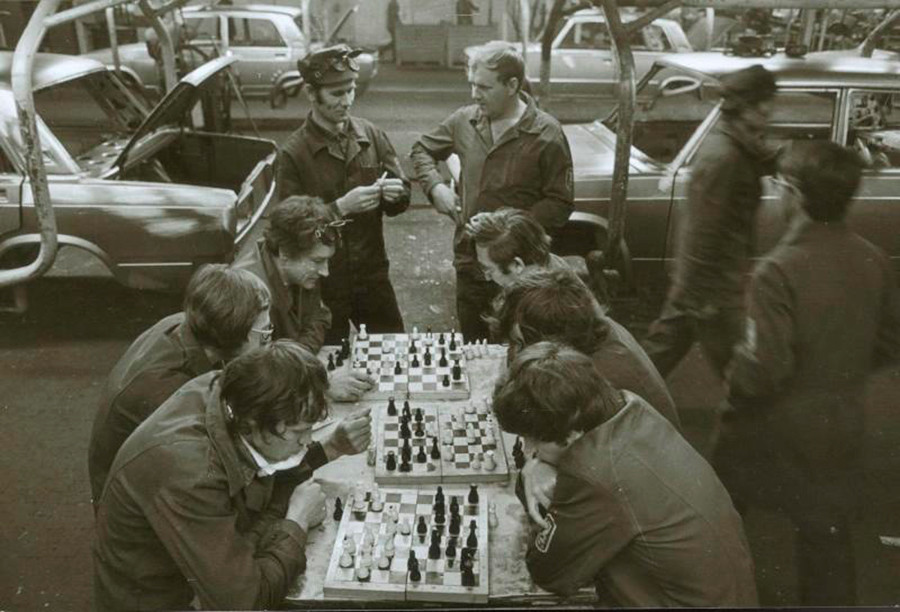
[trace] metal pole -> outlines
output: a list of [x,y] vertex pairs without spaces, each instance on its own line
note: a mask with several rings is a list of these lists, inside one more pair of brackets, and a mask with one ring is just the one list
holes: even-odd
[[704,9],[705,15],[706,37],[705,51],[711,49],[713,45],[713,38],[715,30],[715,9],[711,8]]
[[817,46],[817,51],[822,51],[824,48],[826,36],[830,18],[830,11],[825,10],[821,21],[820,30]]
[[16,47],[12,62],[11,75],[12,86],[25,152],[26,172],[34,202],[34,207],[40,229],[41,243],[37,258],[31,263],[23,267],[0,271],[0,287],[14,285],[40,276],[52,266],[58,249],[56,222],[53,210],[37,125],[33,96],[33,66],[34,58],[46,32],[43,21],[57,10],[61,0],[40,0],[22,34]]
[[114,9],[111,7],[105,8],[105,19],[107,26],[114,68],[116,75],[121,78],[121,65],[119,51],[114,13]]
[[862,49],[862,57],[871,57],[877,41],[885,31],[889,29],[892,25],[900,19],[900,10],[894,10],[886,16],[884,20],[873,29],[863,42]]
[[308,52],[311,42],[311,28],[310,5],[310,0],[302,0],[301,9],[302,9],[303,31],[306,46]]
[[552,43],[556,33],[556,29],[557,25],[562,18],[565,0],[554,0],[544,30],[541,43],[540,81],[539,90],[539,99],[546,104],[550,97],[550,80]]
[[147,17],[158,38],[163,61],[164,85],[167,93],[173,89],[178,82],[175,64],[175,58],[173,41],[169,30],[161,20],[147,0],[140,0],[138,4],[145,17]]
[[520,0],[520,33],[523,57],[526,56],[530,33],[530,7],[529,0]]

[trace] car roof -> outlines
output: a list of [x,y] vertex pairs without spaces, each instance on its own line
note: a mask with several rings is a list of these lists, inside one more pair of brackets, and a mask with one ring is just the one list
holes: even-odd
[[[587,8],[576,11],[565,18],[570,21],[602,22],[605,23],[606,19],[605,15],[600,9],[592,8]],[[630,11],[626,8],[621,10],[621,15],[623,23],[627,23],[639,17],[640,13],[634,11]],[[655,18],[652,23],[658,24],[663,23],[670,24],[674,24],[675,20],[664,18]]]
[[187,13],[202,12],[228,13],[243,12],[252,12],[275,13],[284,14],[294,18],[302,14],[302,9],[294,6],[259,4],[243,4],[241,5],[214,5],[188,6],[184,7],[183,12]]
[[774,73],[776,79],[780,84],[794,86],[810,85],[815,86],[868,87],[897,87],[900,83],[900,62],[872,58],[852,57],[812,57],[790,58],[781,53],[770,57],[741,57],[714,52],[697,52],[693,53],[669,54],[658,59],[656,64],[718,80],[726,74],[754,65],[759,64]]
[[[46,53],[39,53],[34,57],[33,72],[33,88],[37,90],[93,72],[106,71],[104,64],[94,59],[77,56]],[[14,52],[10,51],[0,51],[0,89],[11,90],[11,71]]]

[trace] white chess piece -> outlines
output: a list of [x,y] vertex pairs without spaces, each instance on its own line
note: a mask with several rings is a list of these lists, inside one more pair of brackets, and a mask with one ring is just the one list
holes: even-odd
[[480,470],[482,466],[481,455],[480,453],[474,457],[471,461],[471,467],[475,470]]
[[414,340],[418,340],[419,336],[419,332],[417,326],[414,326],[412,333],[412,339]]
[[366,325],[365,323],[361,323],[359,329],[357,336],[358,339],[362,340],[366,340],[368,337]]
[[496,528],[498,525],[498,518],[496,512],[496,508],[495,504],[492,500],[488,505],[488,525],[492,528]]
[[488,471],[492,471],[496,469],[496,462],[494,452],[495,451],[489,450],[485,452],[485,457],[484,468]]
[[453,449],[449,446],[445,446],[444,448],[443,457],[445,461],[452,461],[454,457]]

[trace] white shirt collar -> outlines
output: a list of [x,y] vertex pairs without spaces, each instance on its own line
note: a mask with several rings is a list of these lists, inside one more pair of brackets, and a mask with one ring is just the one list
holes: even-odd
[[258,476],[263,477],[271,476],[277,472],[291,469],[298,466],[301,463],[307,452],[306,448],[282,461],[271,463],[264,457],[241,435],[241,440],[249,452],[259,468],[257,472]]

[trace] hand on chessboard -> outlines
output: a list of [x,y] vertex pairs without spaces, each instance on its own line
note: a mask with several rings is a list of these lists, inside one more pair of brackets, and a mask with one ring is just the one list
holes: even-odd
[[331,461],[341,456],[357,454],[364,451],[369,447],[371,440],[371,421],[370,408],[363,408],[353,413],[339,422],[331,436],[323,445],[326,455]]
[[329,378],[329,383],[328,396],[332,401],[341,402],[349,402],[356,401],[373,387],[375,383],[374,379],[363,371],[358,371],[351,368],[338,368],[330,373]]
[[557,469],[536,457],[532,457],[526,462],[521,471],[526,501],[527,510],[531,518],[544,529],[549,526],[542,513],[540,508],[549,509],[556,483]]
[[295,487],[289,500],[286,518],[295,522],[306,532],[324,521],[326,515],[325,496],[320,485],[312,480],[308,480]]

